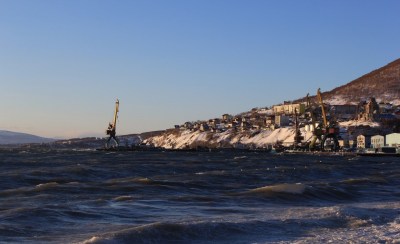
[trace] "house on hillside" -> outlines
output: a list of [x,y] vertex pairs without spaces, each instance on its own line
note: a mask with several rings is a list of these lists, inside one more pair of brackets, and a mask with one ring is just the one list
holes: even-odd
[[223,114],[222,116],[222,120],[229,122],[233,119],[233,116],[229,114]]
[[371,137],[371,147],[377,149],[377,148],[381,148],[385,146],[385,137],[381,135],[376,135]]
[[305,104],[303,103],[297,103],[295,104],[286,104],[273,106],[273,110],[275,115],[279,115],[283,114],[288,115],[294,115],[295,113],[295,112],[300,115],[305,113]]
[[250,129],[251,128],[251,124],[250,123],[246,121],[242,121],[240,125],[240,127],[242,131],[246,131]]
[[285,115],[276,115],[275,118],[275,125],[279,127],[288,126],[289,126],[290,122],[290,117]]
[[265,125],[267,126],[271,125],[275,123],[275,116],[273,115],[269,115],[271,116],[267,116],[265,119]]
[[387,134],[386,137],[386,146],[393,147],[400,147],[400,133],[390,133],[392,134]]
[[216,119],[211,119],[208,121],[208,125],[211,127],[215,127],[222,122],[221,121],[219,118],[214,118]]
[[203,132],[206,131],[210,130],[209,129],[209,125],[206,123],[200,123],[199,130]]
[[189,129],[189,130],[193,129],[194,126],[193,123],[189,122],[185,122],[183,126],[185,129]]
[[331,105],[331,110],[330,110],[337,119],[346,119],[344,120],[354,119],[357,117],[358,107],[357,105],[353,105],[348,104],[344,105]]
[[377,114],[377,119],[381,122],[382,122],[386,124],[392,124],[398,122],[398,117],[397,119],[396,115],[392,114],[379,114],[378,116]]
[[379,108],[379,112],[382,114],[390,114],[394,112],[394,109],[392,104],[388,103],[381,102],[378,104]]

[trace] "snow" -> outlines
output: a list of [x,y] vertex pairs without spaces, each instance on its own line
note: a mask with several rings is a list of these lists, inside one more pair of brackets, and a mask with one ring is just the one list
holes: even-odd
[[349,120],[350,121],[340,122],[339,125],[340,127],[344,127],[357,126],[362,126],[379,127],[380,125],[380,123],[376,122],[365,121]]
[[[250,145],[254,145],[258,147],[267,147],[268,145],[272,145],[280,141],[286,144],[292,144],[294,141],[295,129],[290,127],[283,127],[285,128],[280,128],[273,131],[261,131],[252,137],[249,132],[234,132],[233,130],[229,130],[219,133],[192,131],[187,130],[176,133],[165,134],[147,139],[145,143],[153,145],[157,147],[163,147],[167,149],[182,149],[194,144],[205,143],[220,145],[218,144],[223,143],[233,145],[237,144]],[[300,130],[306,141],[312,137],[312,132],[306,132],[303,128]]]
[[355,105],[356,103],[349,102],[347,99],[342,96],[336,96],[333,98],[329,99],[325,99],[324,102],[331,105],[336,105],[351,104]]

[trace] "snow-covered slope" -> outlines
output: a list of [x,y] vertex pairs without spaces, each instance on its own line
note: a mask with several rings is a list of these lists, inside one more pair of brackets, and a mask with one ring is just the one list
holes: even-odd
[[45,138],[29,134],[23,133],[0,130],[0,144],[17,144],[36,143],[42,143],[51,142],[55,140],[53,139]]
[[[198,146],[217,147],[229,147],[254,146],[258,148],[267,147],[276,143],[279,141],[285,144],[293,144],[295,132],[294,128],[280,128],[273,131],[245,132],[236,132],[231,129],[221,133],[204,132],[196,131],[193,132],[188,130],[181,131],[177,131],[173,133],[167,132],[161,135],[149,138],[144,141],[144,143],[158,147],[163,147],[169,149],[176,149],[193,148]],[[305,136],[305,140],[309,140],[312,136],[312,133],[301,130],[303,136]]]

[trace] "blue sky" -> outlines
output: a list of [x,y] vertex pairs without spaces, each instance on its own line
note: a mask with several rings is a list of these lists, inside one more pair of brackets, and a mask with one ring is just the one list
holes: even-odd
[[112,119],[115,99],[120,98],[120,109],[118,135],[170,128],[175,124],[218,117],[225,113],[237,114],[255,107],[264,107],[305,96],[308,92],[313,95],[319,87],[324,91],[333,89],[400,57],[400,20],[399,15],[400,1],[340,0],[336,1],[254,0],[249,1],[221,0],[145,0],[141,1],[63,0],[0,0],[0,129],[24,132],[50,137],[63,137],[102,136],[108,124]]

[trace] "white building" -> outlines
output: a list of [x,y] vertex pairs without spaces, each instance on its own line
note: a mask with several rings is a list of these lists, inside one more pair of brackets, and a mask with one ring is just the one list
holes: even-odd
[[298,114],[304,114],[305,112],[305,104],[301,103],[299,104],[291,104],[277,105],[273,107],[274,114],[282,114],[291,115],[295,114],[295,111]]
[[385,137],[380,135],[376,135],[371,137],[371,147],[374,148],[383,148],[381,147],[385,146]]
[[358,136],[357,137],[357,148],[370,148],[371,144],[371,136],[364,135],[360,135]]
[[394,133],[386,135],[386,146],[393,147],[400,146],[400,133]]

